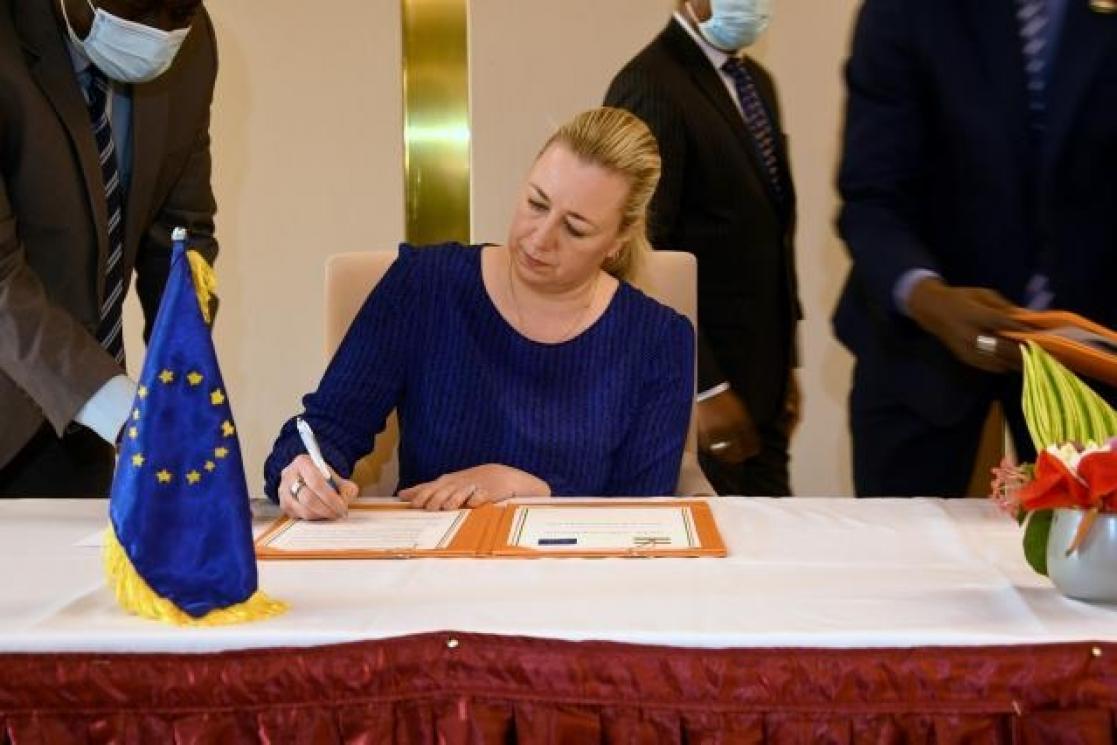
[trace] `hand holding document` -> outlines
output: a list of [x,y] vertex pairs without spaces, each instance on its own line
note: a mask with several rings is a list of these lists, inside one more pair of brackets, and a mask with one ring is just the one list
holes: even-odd
[[700,500],[594,501],[555,500],[529,504],[486,505],[475,509],[438,512],[417,511],[394,503],[353,504],[348,520],[333,522],[310,522],[281,517],[255,542],[259,558],[366,558],[443,557],[512,558],[545,557],[645,557],[726,556],[726,551],[708,505]]

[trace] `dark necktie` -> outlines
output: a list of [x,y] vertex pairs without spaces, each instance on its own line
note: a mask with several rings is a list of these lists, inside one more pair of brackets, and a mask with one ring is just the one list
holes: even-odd
[[786,195],[780,166],[773,122],[760,96],[754,80],[743,63],[737,57],[730,57],[721,68],[732,78],[736,88],[746,127],[751,137],[765,172],[769,186],[776,202],[782,206]]
[[88,90],[88,105],[96,147],[98,152],[107,208],[109,256],[104,267],[104,294],[99,313],[97,338],[103,348],[123,366],[125,358],[122,335],[122,312],[124,289],[124,279],[122,258],[124,241],[122,186],[112,134],[109,104],[111,93],[108,81],[96,67],[90,65],[91,79]]
[[1047,0],[1017,0],[1017,12],[1027,87],[1030,128],[1036,138],[1042,137],[1045,127],[1046,101],[1046,75],[1047,47],[1049,39],[1049,16]]

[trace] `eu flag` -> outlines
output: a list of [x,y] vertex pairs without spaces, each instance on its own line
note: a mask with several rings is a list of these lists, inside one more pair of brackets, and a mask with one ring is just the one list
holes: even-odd
[[187,257],[184,229],[176,229],[169,275],[155,323],[133,407],[124,431],[111,493],[110,512],[112,534],[107,540],[106,567],[120,602],[132,612],[177,623],[226,623],[272,615],[284,608],[258,591],[248,494],[236,428],[203,309],[208,302],[209,267],[199,255]]

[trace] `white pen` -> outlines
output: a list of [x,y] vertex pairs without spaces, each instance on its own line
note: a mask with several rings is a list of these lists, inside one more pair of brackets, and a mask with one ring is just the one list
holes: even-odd
[[296,426],[302,442],[313,463],[334,490],[338,492],[338,487],[331,475],[328,467],[322,455],[315,436],[308,423],[300,417],[296,417]]

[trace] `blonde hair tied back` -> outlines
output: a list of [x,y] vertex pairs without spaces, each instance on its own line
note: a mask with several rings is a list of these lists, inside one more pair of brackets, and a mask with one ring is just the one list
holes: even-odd
[[651,247],[647,237],[648,208],[660,177],[661,163],[657,142],[648,127],[636,116],[622,109],[607,107],[600,107],[580,113],[558,129],[541,149],[540,154],[554,144],[561,144],[582,160],[623,176],[629,185],[629,192],[622,206],[620,229],[626,236],[619,251],[614,256],[607,258],[602,268],[617,279],[631,281],[637,274]]

